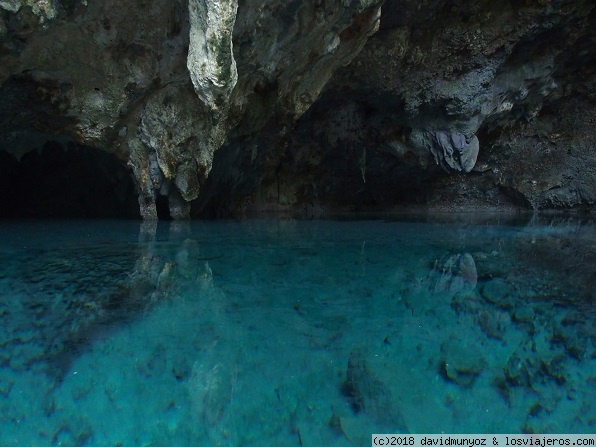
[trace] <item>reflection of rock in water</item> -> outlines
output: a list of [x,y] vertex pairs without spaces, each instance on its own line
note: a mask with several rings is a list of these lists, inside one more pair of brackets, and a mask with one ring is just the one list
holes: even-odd
[[475,260],[471,254],[467,253],[449,255],[434,261],[430,270],[425,276],[415,278],[404,295],[404,304],[413,312],[420,314],[440,312],[453,305],[453,301],[460,299],[467,300],[467,295],[471,295],[476,289],[478,278]]
[[[164,250],[155,243],[156,223],[145,222],[141,225],[138,245],[111,242],[82,247],[45,250],[18,255],[10,253],[10,258],[0,262],[5,265],[15,266],[0,279],[0,288],[7,291],[1,294],[6,298],[0,302],[0,366],[10,366],[13,370],[41,369],[60,380],[68,370],[73,360],[89,347],[93,341],[156,304],[174,295],[184,281],[195,281],[208,266],[199,264],[189,267],[194,261],[192,252],[199,249],[189,238]],[[14,256],[24,257],[18,263]]]
[[233,384],[230,369],[226,367],[220,362],[215,362],[201,361],[194,364],[191,377],[188,384],[189,388],[189,392],[193,406],[193,413],[200,416],[208,426],[212,427],[221,422],[225,409],[231,402]]
[[194,426],[201,427],[209,427],[208,436],[214,441],[215,445],[220,445],[222,439],[229,439],[235,436],[233,424],[234,415],[230,414],[236,380],[236,368],[232,365],[226,364],[215,357],[215,345],[211,352],[207,352],[205,356],[194,364],[191,377],[188,383],[189,394],[192,407],[192,416],[197,419]]
[[[435,261],[434,271],[440,276],[435,280],[434,288],[435,292],[440,293],[445,292],[454,295],[458,293],[473,291],[477,284],[478,276],[475,262],[473,256],[467,253],[450,256],[446,261]],[[436,273],[432,278],[436,278]]]
[[[435,263],[434,271],[425,282],[427,290],[434,292],[446,292],[452,297],[451,308],[462,318],[471,318],[486,336],[482,344],[499,343],[495,356],[502,347],[507,353],[495,369],[481,369],[482,362],[468,364],[469,359],[453,345],[443,344],[441,371],[445,378],[463,387],[474,386],[473,377],[492,371],[492,384],[512,409],[527,408],[526,420],[521,419],[520,426],[523,432],[557,431],[556,421],[565,421],[578,427],[593,426],[596,413],[594,405],[594,376],[586,373],[595,359],[596,325],[594,321],[594,291],[596,255],[593,228],[580,226],[570,228],[565,224],[530,227],[502,240],[497,251],[488,254],[472,251],[477,263],[475,269],[467,268],[468,263],[460,254]],[[470,292],[458,297],[458,291]],[[470,277],[465,271],[474,272]]]

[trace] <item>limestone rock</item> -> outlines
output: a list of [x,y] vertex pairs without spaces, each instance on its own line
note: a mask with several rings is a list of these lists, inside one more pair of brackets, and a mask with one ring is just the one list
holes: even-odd
[[56,5],[54,1],[50,0],[2,0],[0,3],[0,8],[15,13],[19,11],[23,7],[29,7],[35,15],[39,17],[40,23],[44,23],[46,20],[55,18],[57,14]]
[[401,430],[405,430],[405,422],[397,406],[398,404],[393,397],[390,390],[376,375],[374,371],[370,370],[364,355],[361,351],[356,349],[351,352],[348,363],[346,377],[346,387],[350,394],[353,400],[353,404],[356,410],[366,413],[379,423],[396,428]]
[[446,378],[453,381],[462,386],[467,386],[471,385],[484,368],[486,362],[482,355],[481,351],[476,344],[467,342],[455,336],[452,337],[441,346],[441,355],[442,353],[441,365],[442,371]]
[[[213,154],[218,147],[210,134],[214,131],[201,104],[196,101],[184,99],[183,95],[189,92],[170,85],[155,94],[141,112],[141,119],[138,129],[138,138],[154,156],[159,168],[158,172],[153,168],[153,188],[157,190],[163,189],[163,195],[169,195],[173,183],[186,202],[198,197],[200,182],[206,178],[211,170]],[[205,120],[196,122],[196,119],[202,116]]]
[[164,196],[171,216],[224,215],[264,209],[309,213],[313,210],[381,210],[412,206],[433,208],[502,207],[529,209],[592,209],[596,203],[595,75],[592,45],[596,7],[591,0],[515,3],[489,0],[455,5],[435,0],[356,0],[337,2],[297,0],[190,0],[148,0],[142,3],[119,0],[100,2],[49,0],[2,0],[0,27],[0,149],[19,159],[50,141],[79,144],[107,152],[131,168],[138,192],[140,215],[155,219]]
[[484,333],[489,337],[502,340],[508,328],[510,327],[511,319],[508,313],[503,311],[491,310],[489,311],[483,311],[477,316],[476,320]]
[[476,162],[479,150],[479,144],[478,139],[475,135],[469,138],[457,132],[452,132],[448,133],[440,131],[435,133],[434,137],[436,142],[433,153],[438,164],[445,164],[450,168],[459,171],[471,172]]
[[514,302],[514,298],[512,295],[514,291],[511,285],[501,278],[493,278],[483,285],[481,292],[483,297],[488,301],[502,308],[510,308]]
[[190,39],[187,64],[191,79],[199,98],[211,109],[216,112],[225,107],[238,78],[236,64],[232,50],[232,37],[238,5],[238,0],[189,0]]

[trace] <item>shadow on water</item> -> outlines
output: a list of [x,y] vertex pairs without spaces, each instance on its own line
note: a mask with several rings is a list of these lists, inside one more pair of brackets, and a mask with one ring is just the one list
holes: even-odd
[[[167,240],[188,231],[188,223],[173,222],[159,225],[155,222],[127,223],[138,228],[138,240],[119,240],[122,236],[102,236],[102,227],[111,223],[98,224],[99,228],[88,222],[81,227],[73,223],[56,222],[44,224],[39,230],[45,234],[59,233],[56,239],[24,239],[25,250],[17,250],[13,247],[0,249],[0,319],[2,323],[4,340],[0,343],[0,366],[9,366],[16,370],[42,370],[55,379],[57,385],[68,371],[72,362],[86,351],[99,339],[110,337],[110,333],[151,311],[152,307],[173,295],[180,279],[181,259],[193,245],[185,240],[171,243]],[[30,221],[28,230],[33,231]]]

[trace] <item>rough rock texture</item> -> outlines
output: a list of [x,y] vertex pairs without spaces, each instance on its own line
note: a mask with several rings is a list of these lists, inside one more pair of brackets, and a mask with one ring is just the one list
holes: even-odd
[[353,400],[352,404],[356,412],[363,411],[370,414],[375,420],[388,426],[393,426],[402,430],[407,430],[403,417],[397,408],[395,408],[391,392],[383,382],[379,380],[369,368],[363,352],[355,350],[350,353],[346,374],[346,381],[345,388],[347,393]]
[[190,28],[190,39],[187,66],[197,94],[206,105],[216,113],[226,106],[232,91],[236,84],[238,77],[233,51],[232,36],[239,2],[232,0],[205,0],[189,0]]
[[280,1],[276,0],[146,0],[140,1],[0,0],[0,148],[18,159],[50,140],[65,145],[74,143],[109,152],[129,167],[135,182],[142,217],[157,218],[159,197],[167,197],[170,217],[181,218],[197,214],[220,216],[250,211],[285,210],[312,216],[336,210],[387,209],[414,205],[432,208],[495,207],[591,209],[596,201],[596,89],[596,5],[590,0],[487,1],[407,0]]

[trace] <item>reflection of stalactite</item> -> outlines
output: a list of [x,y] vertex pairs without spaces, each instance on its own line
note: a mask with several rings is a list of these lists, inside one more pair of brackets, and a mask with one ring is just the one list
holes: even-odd
[[143,309],[151,303],[159,301],[173,293],[176,285],[176,263],[173,259],[168,259],[167,253],[158,250],[156,246],[156,237],[158,225],[157,221],[145,221],[141,223],[139,231],[139,255],[135,264],[135,268],[130,277],[129,289],[131,299],[137,302]]
[[146,220],[141,223],[139,230],[139,243],[154,241],[156,236],[157,228],[157,221]]
[[144,308],[154,303],[179,296],[182,289],[191,287],[195,290],[204,290],[212,285],[213,274],[207,260],[200,262],[200,248],[196,241],[191,238],[191,228],[189,223],[185,221],[173,221],[169,223],[168,233],[170,242],[178,243],[165,247],[156,243],[156,237],[158,226],[158,221],[143,221],[139,233],[139,254],[135,264],[135,270],[129,275],[130,279],[128,286],[130,298]]
[[[38,251],[35,258],[23,263],[24,267],[14,262],[5,262],[9,266],[0,280],[0,286],[7,288],[21,301],[23,309],[18,315],[0,311],[0,327],[14,336],[10,342],[0,347],[0,360],[8,359],[6,366],[16,371],[40,367],[52,378],[59,381],[65,377],[74,359],[88,349],[98,337],[104,337],[112,330],[149,312],[165,300],[193,297],[210,297],[216,289],[208,259],[200,255],[199,244],[193,239],[190,224],[182,221],[172,222],[168,229],[166,223],[146,220],[139,225],[138,243],[123,243],[99,240],[97,244],[86,245],[78,251],[69,247]],[[0,261],[7,259],[10,253],[0,257]],[[223,316],[227,313],[214,305]],[[42,314],[44,325],[38,325]]]
[[169,223],[169,232],[170,238],[176,237],[189,236],[191,233],[191,229],[190,222],[186,220],[180,221],[173,221]]
[[207,349],[205,354],[200,361],[195,362],[193,368],[191,377],[188,383],[190,397],[194,410],[194,414],[199,415],[211,426],[219,424],[222,420],[226,409],[230,403],[235,380],[231,368],[227,367],[221,360],[217,358],[217,347],[215,343],[212,347]]

